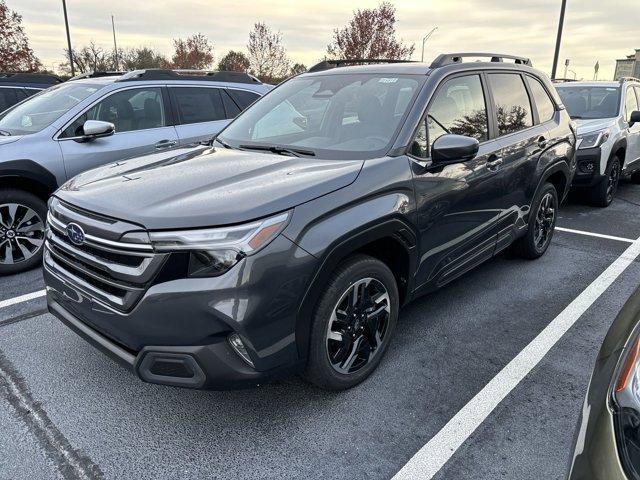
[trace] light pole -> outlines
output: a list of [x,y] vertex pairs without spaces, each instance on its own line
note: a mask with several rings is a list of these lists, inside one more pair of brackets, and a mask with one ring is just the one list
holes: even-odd
[[431,30],[428,34],[423,37],[422,42],[422,49],[421,62],[424,62],[424,50],[426,41],[430,38],[430,37],[438,28],[437,26]]
[[68,20],[66,5],[66,1],[62,0],[64,16],[66,32],[68,48],[69,60],[70,61],[71,77],[75,76],[75,72],[73,56],[71,44],[69,27]]
[[577,73],[573,70],[568,70],[569,72],[573,74],[574,78],[574,80],[577,80]]
[[116,39],[114,17],[115,16],[111,15],[112,27],[113,34],[114,48],[114,60],[115,66],[114,71],[118,71],[119,64],[118,59],[118,53]]
[[566,0],[562,0],[561,7],[556,43],[551,77],[552,81],[556,78],[556,74],[558,61],[560,50],[563,28],[566,6]]

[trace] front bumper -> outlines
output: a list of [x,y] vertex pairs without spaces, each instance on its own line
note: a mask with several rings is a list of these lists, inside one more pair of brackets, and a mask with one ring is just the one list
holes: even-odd
[[575,175],[572,182],[572,186],[577,187],[588,187],[596,185],[603,177],[600,172],[601,172],[602,151],[600,147],[579,150],[579,148],[576,153],[576,160],[577,166]]

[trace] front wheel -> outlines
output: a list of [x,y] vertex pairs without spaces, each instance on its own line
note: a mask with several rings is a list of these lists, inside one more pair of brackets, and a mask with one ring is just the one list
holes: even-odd
[[530,215],[527,233],[513,244],[513,249],[515,253],[524,258],[531,259],[536,259],[540,257],[545,253],[549,246],[555,230],[558,206],[559,205],[558,194],[554,186],[549,183],[545,183],[535,199]]
[[0,275],[6,275],[21,272],[33,268],[41,263],[45,232],[46,204],[42,199],[28,192],[14,189],[1,189],[0,194]]
[[620,159],[618,157],[614,157],[609,163],[605,172],[605,176],[593,189],[590,193],[590,203],[594,206],[604,208],[609,206],[612,202],[617,191],[622,168]]
[[370,256],[357,255],[345,261],[340,268],[333,273],[324,292],[317,305],[312,320],[312,326],[308,364],[304,375],[307,380],[323,388],[331,390],[342,390],[353,387],[368,377],[378,365],[390,341],[397,319],[399,307],[399,296],[395,277],[386,264]]

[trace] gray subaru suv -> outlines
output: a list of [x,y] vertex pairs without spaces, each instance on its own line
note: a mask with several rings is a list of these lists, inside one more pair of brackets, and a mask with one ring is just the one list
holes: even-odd
[[0,113],[0,275],[23,271],[40,264],[45,231],[46,203],[49,195],[67,180],[84,171],[107,163],[209,140],[243,109],[272,88],[247,74],[234,72],[203,72],[148,69],[124,73],[95,73],[77,77],[68,82],[54,86]]

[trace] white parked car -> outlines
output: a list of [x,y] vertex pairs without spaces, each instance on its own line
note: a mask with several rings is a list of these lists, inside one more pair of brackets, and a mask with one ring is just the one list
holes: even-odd
[[577,170],[572,186],[583,191],[593,205],[603,207],[610,205],[617,190],[618,182],[621,177],[630,177],[635,183],[640,183],[640,79],[624,78],[615,82],[570,82],[555,85],[559,94],[571,118],[576,122],[579,141],[577,156]]

